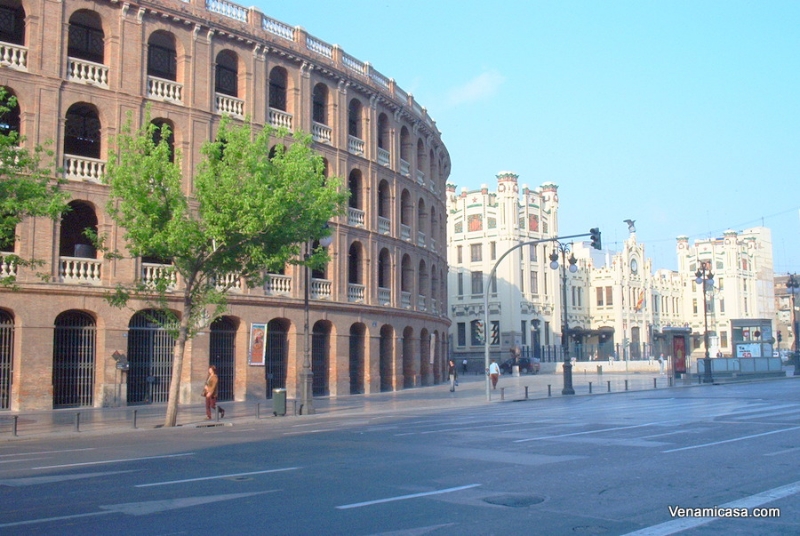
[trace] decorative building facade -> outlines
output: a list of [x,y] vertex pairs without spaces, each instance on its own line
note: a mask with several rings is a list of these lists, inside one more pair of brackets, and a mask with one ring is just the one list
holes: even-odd
[[[444,372],[448,329],[445,183],[450,171],[450,158],[437,127],[424,108],[389,78],[339,48],[257,11],[222,0],[158,0],[136,3],[111,0],[0,0],[0,84],[19,100],[8,121],[32,144],[50,141],[63,172],[72,210],[57,222],[33,217],[17,227],[17,242],[0,257],[0,271],[15,275],[19,290],[0,289],[0,409],[24,410],[165,402],[172,365],[172,339],[141,302],[131,312],[110,308],[103,295],[118,284],[144,280],[169,266],[148,258],[102,259],[81,232],[85,227],[110,238],[110,248],[123,249],[122,235],[105,210],[109,194],[102,180],[110,142],[130,113],[140,122],[148,104],[155,124],[169,124],[182,157],[186,189],[189,193],[203,142],[213,139],[221,116],[310,133],[331,174],[344,177],[351,195],[347,215],[330,222],[334,235],[329,266],[311,275],[309,308],[315,396],[334,396],[394,390],[441,381]],[[287,388],[289,398],[297,395],[304,351],[304,272],[292,264],[259,289],[236,284],[229,295],[229,311],[189,343],[180,402],[197,402],[209,363],[220,370],[220,399],[245,400],[269,399],[274,388]],[[10,253],[45,261],[37,270],[16,266],[5,258]],[[116,367],[122,357],[128,359],[129,371]]]

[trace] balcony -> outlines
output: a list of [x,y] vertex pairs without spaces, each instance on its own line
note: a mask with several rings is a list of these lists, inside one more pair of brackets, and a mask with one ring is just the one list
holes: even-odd
[[265,294],[271,296],[287,296],[291,295],[292,287],[292,277],[279,274],[269,274],[264,287]]
[[378,164],[388,168],[390,167],[390,163],[391,155],[388,150],[382,148],[378,148],[377,157]]
[[183,85],[176,82],[152,76],[147,76],[147,90],[148,98],[159,101],[182,104],[182,97]]
[[285,129],[289,131],[293,131],[293,116],[283,111],[277,109],[269,108],[268,117],[269,123],[272,127],[280,129]]
[[239,275],[234,273],[230,273],[215,278],[215,288],[220,291],[224,291],[236,293],[240,293],[242,290],[242,282]]
[[229,115],[238,119],[244,119],[244,100],[220,93],[215,93],[215,108],[217,113]]
[[424,172],[420,170],[416,170],[416,180],[417,184],[421,186],[425,184],[425,176]]
[[102,183],[102,179],[104,175],[106,162],[102,160],[86,157],[74,155],[64,155],[64,175],[66,179],[73,181],[83,181],[97,183]]
[[402,158],[400,161],[400,172],[403,176],[408,177],[410,177],[410,164],[404,160]]
[[312,122],[312,136],[314,141],[327,144],[332,146],[332,130],[329,126],[321,124],[322,123]]
[[378,300],[381,306],[387,307],[391,306],[391,289],[387,288],[379,287],[378,290]]
[[109,68],[104,65],[81,59],[69,57],[68,60],[68,70],[67,77],[69,81],[96,86],[107,89],[108,87],[108,78]]
[[427,310],[426,301],[426,297],[423,295],[418,295],[417,304],[417,310],[419,311],[423,311],[423,312]]
[[177,286],[177,274],[171,264],[147,263],[142,262],[141,280],[144,285],[154,287],[161,281],[166,281],[167,290],[174,290]]
[[355,303],[364,303],[365,291],[365,285],[352,283],[348,283],[348,302]]
[[421,247],[425,247],[426,243],[426,238],[425,234],[421,231],[418,231],[417,238],[417,245]]
[[405,309],[411,309],[411,293],[406,291],[402,291],[401,294],[401,306]]
[[310,288],[310,299],[317,300],[330,300],[332,297],[332,281],[324,279],[312,278]]
[[60,264],[59,273],[61,282],[71,284],[84,284],[101,285],[101,274],[102,260],[88,258],[68,257],[60,257]]
[[27,48],[23,46],[2,42],[0,42],[0,65],[3,66],[22,71],[27,71]]
[[378,233],[385,235],[391,235],[391,221],[387,218],[379,216],[378,219]]
[[16,277],[17,273],[17,266],[15,262],[11,261],[9,257],[11,253],[0,252],[0,278]]
[[400,225],[401,231],[401,235],[400,237],[402,240],[410,242],[411,240],[411,230],[410,226],[403,224]]
[[353,136],[348,136],[348,151],[352,154],[359,156],[364,156],[365,142],[362,140]]
[[355,227],[364,227],[365,222],[365,218],[364,211],[360,209],[349,207],[348,210],[348,225]]

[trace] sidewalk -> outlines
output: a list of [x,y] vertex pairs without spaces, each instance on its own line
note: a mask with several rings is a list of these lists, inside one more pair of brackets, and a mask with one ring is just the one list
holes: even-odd
[[[502,375],[496,390],[489,390],[489,401],[486,392],[486,378],[482,375],[468,375],[459,378],[459,385],[454,393],[449,392],[449,383],[390,392],[338,397],[319,397],[314,399],[315,415],[298,417],[294,414],[299,404],[296,400],[288,399],[286,416],[274,417],[272,400],[218,403],[225,408],[225,419],[206,420],[204,404],[181,406],[178,413],[178,427],[193,427],[228,426],[241,423],[266,422],[275,419],[314,419],[328,416],[437,411],[444,409],[464,408],[524,400],[529,399],[544,399],[562,397],[563,379],[562,374],[545,374],[516,376]],[[99,435],[157,429],[163,426],[166,404],[132,406],[117,408],[80,408],[32,412],[17,412],[0,413],[0,441],[65,437],[72,435]],[[580,372],[573,375],[573,386],[576,396],[582,396],[670,388],[669,376],[654,373],[632,373],[596,374]],[[699,385],[695,380],[688,384],[680,380],[673,386]]]

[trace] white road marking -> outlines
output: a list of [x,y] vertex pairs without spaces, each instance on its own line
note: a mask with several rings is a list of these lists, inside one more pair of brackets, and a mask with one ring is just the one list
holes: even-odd
[[135,487],[140,488],[149,487],[178,484],[208,480],[222,479],[261,474],[289,471],[300,469],[299,467],[290,467],[286,468],[283,468],[259,471],[242,473],[203,477],[171,481],[135,485]]
[[[667,536],[685,531],[703,525],[711,523],[722,518],[716,517],[693,518],[679,518],[626,534],[625,536]],[[724,504],[718,506],[722,509],[735,508],[755,508],[774,501],[780,499],[794,495],[800,492],[800,481],[787,485],[769,490]]]
[[661,451],[664,453],[669,453],[683,451],[729,443],[734,442],[781,433],[800,429],[800,425],[796,427],[788,428],[746,436],[704,444],[697,445]]
[[338,506],[334,508],[341,509],[349,509],[378,504],[429,496],[455,492],[480,486],[482,484],[473,484],[446,489],[419,493],[369,501]]
[[564,434],[547,436],[543,436],[532,438],[515,440],[514,442],[517,443],[541,440],[557,439],[558,438],[575,436],[614,431],[637,428],[653,426],[659,423],[647,423],[645,424],[610,428]]
[[124,471],[116,471],[78,474],[64,475],[57,475],[37,477],[33,477],[10,479],[0,480],[0,485],[15,487],[54,483],[58,482],[88,478],[92,478],[127,473],[134,472],[137,470],[128,470]]
[[77,452],[95,450],[95,448],[83,448],[79,449],[72,449],[56,451],[37,451],[20,453],[8,454],[0,454],[0,458],[11,457],[40,455],[45,454],[57,454],[69,452]]
[[100,461],[58,465],[37,467],[31,469],[38,470],[72,467],[95,465],[127,462],[148,460],[189,456],[196,454],[190,451],[189,453],[185,453],[170,455],[155,456],[147,457],[123,459],[106,460]]

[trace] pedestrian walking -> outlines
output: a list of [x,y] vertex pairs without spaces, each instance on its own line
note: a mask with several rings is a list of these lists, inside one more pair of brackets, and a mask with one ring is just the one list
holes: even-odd
[[664,365],[665,361],[664,358],[663,353],[659,356],[659,360],[660,374],[663,375],[664,373]]
[[456,366],[454,360],[450,359],[449,362],[448,371],[450,382],[450,392],[454,392],[457,384],[456,375],[457,377],[457,371]]
[[492,384],[493,389],[497,389],[496,388],[500,373],[500,370],[496,360],[492,360],[488,370],[489,374]]
[[223,408],[217,406],[218,386],[218,378],[216,368],[213,364],[208,370],[208,377],[205,383],[203,394],[205,398],[205,405],[207,420],[211,420],[212,416],[211,412],[214,408],[219,410],[220,418],[224,418],[225,412]]
[[462,373],[465,374],[467,373],[468,369],[468,363],[467,359],[464,359],[462,363]]

